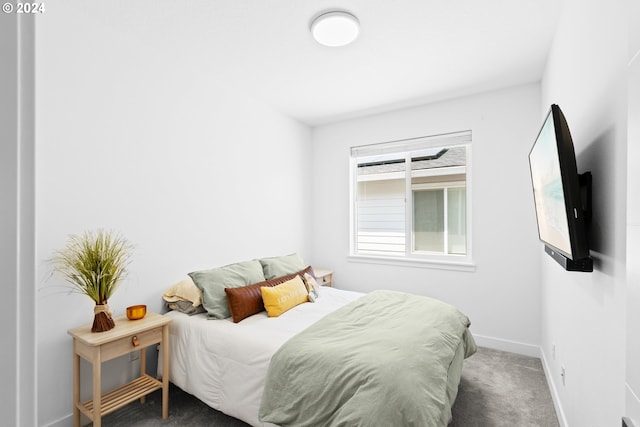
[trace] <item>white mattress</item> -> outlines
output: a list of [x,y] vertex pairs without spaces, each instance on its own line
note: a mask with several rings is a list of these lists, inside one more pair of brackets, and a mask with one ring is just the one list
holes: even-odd
[[265,312],[254,315],[236,324],[231,319],[209,320],[205,314],[191,316],[175,311],[166,314],[174,320],[170,325],[170,381],[185,391],[195,396],[210,406],[254,426],[273,426],[273,424],[259,422],[258,415],[267,370],[272,356],[281,345],[293,336],[329,313],[358,298],[364,294],[326,287],[322,287],[320,297],[316,303],[304,303],[275,318],[269,318]]

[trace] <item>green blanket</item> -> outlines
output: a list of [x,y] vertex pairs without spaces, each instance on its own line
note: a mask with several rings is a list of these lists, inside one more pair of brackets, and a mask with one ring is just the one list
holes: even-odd
[[435,299],[390,291],[375,291],[335,311],[286,342],[273,356],[269,368],[259,414],[261,421],[274,423],[283,426],[374,426],[379,427],[390,426],[445,427],[451,419],[450,409],[457,392],[463,358],[475,353],[476,347],[468,328],[469,319],[453,307]]

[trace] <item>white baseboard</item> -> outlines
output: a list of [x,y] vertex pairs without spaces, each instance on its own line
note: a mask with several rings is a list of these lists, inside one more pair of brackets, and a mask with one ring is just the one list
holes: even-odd
[[554,376],[550,374],[551,370],[548,364],[543,351],[540,350],[540,357],[543,368],[545,375],[550,391],[553,402],[560,427],[569,427],[560,401],[557,387],[553,377]]
[[50,423],[45,425],[45,427],[67,427],[72,425],[73,423],[73,417],[72,413],[62,417]]
[[479,346],[486,347],[498,350],[510,352],[532,357],[540,358],[541,354],[540,346],[529,344],[497,338],[474,334],[472,335]]
[[625,388],[626,414],[627,420],[633,424],[631,425],[628,424],[629,427],[640,427],[640,398],[638,395],[631,387],[628,383],[625,383]]

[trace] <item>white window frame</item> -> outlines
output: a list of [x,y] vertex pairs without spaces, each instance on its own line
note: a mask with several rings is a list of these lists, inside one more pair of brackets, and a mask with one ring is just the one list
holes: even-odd
[[[475,266],[472,256],[472,183],[471,130],[452,133],[351,147],[350,162],[350,236],[349,262],[357,262],[397,265],[467,271],[475,271]],[[405,255],[382,255],[360,254],[356,253],[357,233],[357,202],[356,198],[358,181],[357,170],[357,159],[361,157],[402,152],[406,152],[405,165],[411,165],[411,152],[438,147],[466,147],[466,165],[462,167],[455,166],[451,168],[465,173],[466,201],[466,255],[419,252],[413,252],[413,189],[417,187],[424,188],[443,188],[443,186],[461,186],[449,181],[436,184],[412,184],[410,167],[405,167]]]

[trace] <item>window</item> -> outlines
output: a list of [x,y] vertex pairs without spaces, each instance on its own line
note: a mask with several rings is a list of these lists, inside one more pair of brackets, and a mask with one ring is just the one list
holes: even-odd
[[470,221],[469,184],[471,131],[455,133],[351,148],[352,180],[352,229],[351,254],[357,256],[468,263],[471,259],[470,248]]

